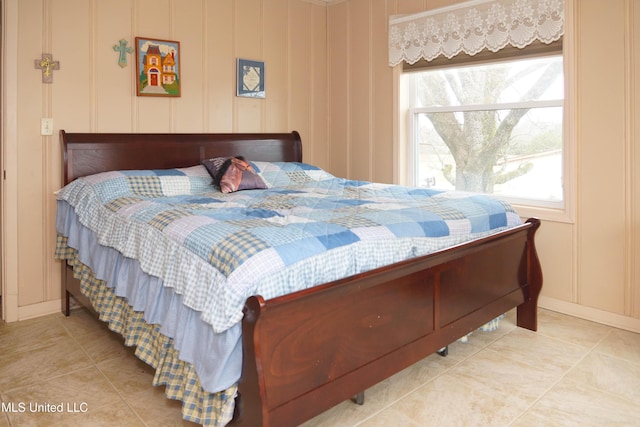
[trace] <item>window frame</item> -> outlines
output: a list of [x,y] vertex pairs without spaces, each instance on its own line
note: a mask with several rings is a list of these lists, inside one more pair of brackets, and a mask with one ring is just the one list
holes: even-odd
[[[529,204],[526,200],[512,198],[512,203],[521,217],[535,217],[545,220],[563,223],[575,223],[576,185],[575,172],[577,168],[576,131],[576,114],[575,95],[576,91],[575,68],[576,59],[575,54],[575,47],[573,39],[565,37],[567,33],[571,34],[573,27],[573,19],[571,11],[567,11],[565,23],[565,36],[562,41],[560,50],[553,53],[547,51],[542,55],[561,54],[563,59],[564,94],[563,111],[563,155],[562,159],[563,169],[563,207],[553,207]],[[393,68],[394,92],[394,148],[394,180],[403,185],[409,185],[408,178],[409,169],[415,167],[409,164],[408,141],[413,130],[409,125],[409,111],[411,107],[407,94],[405,74],[423,70],[423,67],[417,67],[406,64],[399,64]],[[494,57],[490,62],[503,59]],[[517,59],[519,55],[515,55],[508,59]],[[458,62],[457,66],[464,65]],[[434,68],[442,66],[439,64]]]

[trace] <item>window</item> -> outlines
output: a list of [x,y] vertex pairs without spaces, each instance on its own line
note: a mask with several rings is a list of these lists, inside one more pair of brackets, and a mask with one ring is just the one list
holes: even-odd
[[563,102],[564,94],[563,61],[561,54],[473,65],[464,65],[404,73],[402,83],[409,105],[408,181],[411,185],[486,193],[504,197],[520,204],[553,208],[564,208],[563,181]]

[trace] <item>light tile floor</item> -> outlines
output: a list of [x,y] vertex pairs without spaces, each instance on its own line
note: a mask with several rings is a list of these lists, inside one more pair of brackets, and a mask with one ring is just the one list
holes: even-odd
[[[432,355],[366,391],[365,404],[360,407],[349,400],[305,423],[303,427],[336,426],[514,426],[640,426],[640,335],[546,310],[540,310],[538,333],[514,327],[512,311],[495,332],[475,332],[467,343],[453,343],[447,357]],[[119,337],[85,311],[77,310],[68,318],[56,315],[10,324],[0,324],[0,426],[157,426],[195,425],[181,420],[180,403],[164,398],[163,389],[151,387],[152,370],[136,358]],[[29,405],[49,405],[46,412],[33,412]],[[52,412],[61,404],[63,413]]]

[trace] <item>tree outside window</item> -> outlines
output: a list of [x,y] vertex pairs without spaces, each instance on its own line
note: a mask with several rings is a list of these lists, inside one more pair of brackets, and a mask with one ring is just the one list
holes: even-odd
[[538,201],[562,204],[563,197],[562,168],[563,145],[562,128],[564,90],[562,56],[552,56],[469,66],[460,66],[406,74],[411,105],[409,116],[411,131],[412,180],[415,185],[493,194],[530,200],[533,205]]

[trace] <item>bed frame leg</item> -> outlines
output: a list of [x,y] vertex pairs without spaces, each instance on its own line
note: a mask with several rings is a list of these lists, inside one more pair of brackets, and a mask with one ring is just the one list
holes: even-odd
[[449,351],[448,346],[444,346],[446,347],[443,347],[439,350],[437,352],[440,356],[445,357],[448,355]]
[[63,312],[66,317],[69,317],[70,315],[70,293],[67,291],[65,291],[65,294],[63,298]]
[[67,283],[69,271],[68,270],[69,268],[66,260],[63,260],[62,263],[61,277],[62,283],[62,289],[61,302],[62,306],[61,308],[63,313],[67,318],[70,314],[70,293],[67,289]]
[[540,220],[536,218],[530,218],[525,222],[533,224],[533,227],[529,229],[527,241],[527,255],[526,260],[527,282],[529,285],[529,298],[517,308],[517,325],[533,331],[537,331],[537,321],[538,299],[543,283],[543,278],[541,265],[536,250],[534,237],[536,232],[540,226]]
[[364,391],[362,391],[353,397],[352,400],[355,403],[359,405],[363,405],[365,400]]

